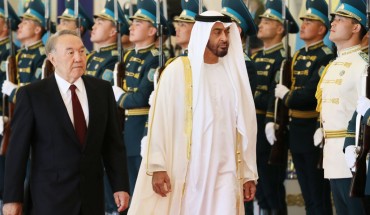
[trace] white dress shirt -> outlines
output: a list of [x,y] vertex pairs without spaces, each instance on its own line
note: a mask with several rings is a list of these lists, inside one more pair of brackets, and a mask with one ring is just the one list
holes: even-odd
[[[56,73],[55,72],[55,76],[58,87],[63,100],[67,110],[72,123],[74,125],[73,109],[72,104],[72,98],[70,89],[71,83],[68,82],[61,77]],[[81,77],[80,79],[76,80],[73,84],[77,87],[76,93],[82,107],[86,122],[87,127],[88,126],[89,120],[89,112],[87,95],[84,83]]]

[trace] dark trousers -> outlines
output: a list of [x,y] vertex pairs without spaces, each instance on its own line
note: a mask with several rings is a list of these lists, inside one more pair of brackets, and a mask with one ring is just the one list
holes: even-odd
[[245,215],[254,215],[254,201],[252,200],[253,201],[245,202],[244,203],[245,211]]
[[330,179],[330,184],[333,196],[335,208],[336,208],[336,213],[339,215],[360,215],[365,214],[360,198],[353,198],[349,196],[349,191],[351,182],[351,178],[344,178],[340,179]]
[[331,202],[330,188],[330,184],[328,180],[324,178],[324,173],[322,169],[318,169],[317,165],[319,157],[319,148],[318,150],[308,153],[292,153],[293,162],[296,170],[298,180],[305,203],[306,215],[318,215],[320,214],[327,215],[333,214]]
[[130,194],[132,197],[134,190],[138,174],[141,162],[142,159],[140,155],[136,156],[131,156],[127,157],[127,163],[129,179],[130,187]]
[[286,190],[285,192],[284,182],[286,175],[286,165],[281,166],[273,165],[268,164],[269,153],[265,154],[258,154],[257,159],[258,173],[259,177],[257,187],[257,193],[256,195],[260,208],[267,209],[283,210],[284,212],[286,209],[286,203],[285,198]]

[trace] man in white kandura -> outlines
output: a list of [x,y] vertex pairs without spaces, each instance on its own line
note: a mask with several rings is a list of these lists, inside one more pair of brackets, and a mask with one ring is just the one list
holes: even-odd
[[192,31],[189,46],[189,57],[179,57],[166,67],[159,83],[149,114],[149,125],[147,145],[144,149],[142,162],[130,209],[128,214],[168,214],[172,215],[185,214],[197,215],[238,214],[244,214],[244,206],[243,201],[249,201],[254,198],[256,180],[258,179],[256,163],[256,115],[243,55],[242,44],[236,24],[232,23],[230,18],[215,11],[208,11],[196,16],[196,21]]

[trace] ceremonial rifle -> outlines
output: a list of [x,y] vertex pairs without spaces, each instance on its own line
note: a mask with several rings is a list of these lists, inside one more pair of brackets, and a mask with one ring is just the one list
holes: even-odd
[[[123,84],[125,77],[125,68],[123,60],[123,53],[121,37],[121,24],[119,20],[118,11],[118,0],[114,0],[114,17],[116,26],[117,36],[117,46],[118,58],[114,68],[113,75],[114,86],[115,86],[119,87],[123,89]],[[125,112],[123,108],[119,107],[118,110],[119,118],[121,122],[122,129],[124,128],[125,116]]]
[[[169,26],[168,27],[168,33],[167,37],[168,35],[166,42],[168,44],[166,44],[169,50],[169,57],[172,58],[175,56],[174,51],[174,50],[171,40],[171,33],[170,29],[171,30]],[[163,0],[163,14],[166,20],[170,20],[168,19],[167,0]]]
[[[41,79],[47,78],[48,77],[54,73],[54,67],[53,65],[47,57],[43,62],[42,69]],[[51,29],[52,23],[50,17],[50,0],[46,0],[45,3],[45,18],[46,26],[47,38],[50,38],[51,34]]]
[[76,20],[76,29],[78,36],[82,37],[81,36],[81,18],[79,16],[79,0],[74,0],[74,16]]
[[[275,102],[274,119],[276,140],[273,145],[272,145],[268,163],[274,165],[284,165],[286,161],[287,152],[286,148],[286,139],[288,130],[287,128],[289,121],[289,109],[284,105],[283,101],[276,97]],[[286,11],[285,0],[282,0],[282,16],[284,23],[284,27],[286,35],[285,38],[285,58],[282,62],[280,69],[279,80],[279,84],[285,85],[287,88],[291,88],[291,62],[289,42],[289,21],[286,17]]]
[[[10,53],[11,54],[7,57],[6,66],[6,80],[12,82],[13,84],[17,84],[16,76],[17,72],[16,63],[15,52],[15,48],[12,41],[13,41],[12,32],[11,25],[12,27],[12,20],[9,14],[8,1],[4,0],[4,5],[5,17],[9,33]],[[10,138],[11,130],[10,125],[12,117],[13,117],[15,105],[14,103],[8,101],[8,96],[5,94],[3,94],[3,102],[2,106],[3,110],[3,121],[4,125],[2,142],[0,149],[0,155],[5,155],[6,153]]]
[[161,16],[160,9],[160,1],[158,0],[156,4],[156,21],[157,33],[157,37],[159,40],[159,45],[158,49],[159,53],[159,63],[158,68],[155,73],[154,76],[154,89],[156,89],[158,81],[164,69],[164,65],[163,48],[163,27],[160,21]]
[[[323,152],[324,154],[323,150],[325,142],[325,139],[324,134],[322,138],[322,139],[319,145],[320,146],[320,150],[319,157],[317,165],[317,169],[323,169]],[[329,21],[331,18],[331,7],[332,3],[331,5],[331,0],[329,0],[328,3],[328,9]],[[320,116],[320,128],[322,128],[322,122],[321,113]]]
[[[357,157],[354,168],[351,169],[353,174],[350,189],[350,197],[365,197],[366,175],[366,158],[370,148],[370,128],[368,125],[361,123],[363,118],[361,114],[357,114],[356,121],[356,136],[355,140]],[[361,92],[363,96],[365,94],[366,98],[370,98],[370,88],[367,83],[370,83],[370,74],[369,76],[370,69],[369,64],[370,66],[370,60],[367,67],[364,71],[362,79],[361,88]],[[370,27],[370,0],[367,0],[367,26]],[[370,41],[368,44],[368,50],[370,47]]]

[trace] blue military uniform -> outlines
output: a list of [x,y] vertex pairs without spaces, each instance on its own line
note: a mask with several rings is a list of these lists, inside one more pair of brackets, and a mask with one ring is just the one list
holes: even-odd
[[[117,43],[113,43],[104,47],[101,47],[97,50],[95,50],[88,55],[87,62],[86,74],[92,76],[111,82],[113,85],[113,72],[115,64],[119,61],[119,54],[117,50]],[[114,1],[106,1],[105,8],[98,14],[93,17],[97,17],[115,22],[114,17]],[[129,26],[126,19],[122,9],[118,4],[118,18],[121,25],[121,34],[128,34],[129,30],[128,31]]]
[[[249,11],[245,4],[242,0],[236,0],[232,1],[226,0],[222,0],[222,6],[221,13],[225,15],[230,17],[242,30],[242,37],[256,35],[257,31],[257,28]],[[244,57],[246,65],[251,88],[254,95],[256,86],[256,68],[253,61],[252,62],[247,53],[244,53]]]
[[[3,83],[6,78],[6,63],[7,59],[10,54],[10,49],[12,45],[15,49],[14,52],[17,48],[12,41],[11,42],[8,36],[0,41],[0,74],[0,80],[1,84]],[[9,18],[11,18],[11,27],[10,31],[15,31],[17,28],[20,21],[19,17],[16,14],[9,2],[8,4]],[[2,200],[2,197],[4,189],[4,176],[5,158],[4,156],[0,156],[0,200]],[[5,1],[0,1],[0,18],[5,19],[4,2]],[[2,99],[0,103],[1,104],[0,109],[0,113],[1,115],[3,111],[2,109],[3,105],[2,104]],[[0,136],[0,143],[2,140],[2,136]],[[2,93],[0,92],[1,97],[2,97]]]
[[[315,96],[317,85],[320,79],[319,73],[323,71],[325,67],[334,57],[333,53],[321,40],[302,48],[295,53],[292,62],[291,80],[292,84],[290,91],[283,97],[282,101],[289,110],[289,145],[301,190],[305,203],[305,207],[307,214],[332,214],[331,198],[330,193],[330,185],[328,180],[324,179],[323,170],[317,168],[320,156],[320,148],[315,146],[312,138],[316,130],[319,113],[315,111],[317,103]],[[324,0],[306,0],[306,13],[300,19],[316,20],[322,22],[329,30],[328,5]]]
[[[84,34],[87,30],[91,30],[93,25],[93,20],[89,17],[87,13],[83,7],[82,4],[78,4],[79,8],[78,9],[78,18],[79,16],[81,26],[84,28]],[[72,20],[75,21],[76,19],[75,15],[74,0],[65,0],[65,8],[66,8],[60,16],[57,17],[60,19]]]
[[[280,214],[287,214],[287,208],[285,198],[285,189],[284,185],[286,165],[279,166],[275,166],[268,164],[269,156],[271,150],[271,146],[266,139],[265,130],[266,121],[267,122],[273,119],[273,114],[269,108],[275,99],[274,96],[274,91],[276,84],[275,79],[286,54],[282,43],[279,43],[267,49],[258,50],[252,57],[255,63],[257,70],[257,84],[256,91],[254,95],[254,99],[256,108],[258,128],[257,137],[257,163],[259,178],[259,182],[257,185],[257,191],[256,195],[260,208],[264,211]],[[259,17],[263,18],[270,19],[283,23],[282,16],[282,4],[280,0],[266,1],[266,11]],[[286,16],[289,21],[289,33],[294,33],[298,32],[298,27],[288,9],[286,9]]]
[[261,209],[270,210],[273,208],[286,208],[285,195],[285,189],[283,183],[285,179],[285,167],[273,166],[269,165],[268,162],[271,147],[266,138],[265,132],[265,121],[269,102],[274,96],[274,89],[276,85],[274,79],[276,74],[280,67],[285,55],[285,51],[282,42],[273,47],[260,50],[251,56],[255,63],[257,71],[257,77],[256,79],[257,83],[256,90],[254,94],[254,100],[256,109],[257,119],[257,166],[259,178],[257,186],[256,198]]
[[[125,109],[124,140],[128,161],[128,165],[130,184],[131,195],[135,186],[137,176],[141,161],[140,151],[141,145],[141,140],[146,132],[147,121],[149,109],[149,97],[154,88],[154,74],[159,64],[159,53],[155,46],[154,42],[152,45],[138,49],[129,50],[124,57],[125,71],[125,77],[123,85],[123,90],[126,92],[121,96],[117,102],[120,108]],[[156,3],[152,0],[140,0],[138,3],[138,10],[130,19],[136,20],[135,19],[147,21],[156,26]],[[166,19],[161,15],[160,23],[166,28]]]
[[[46,58],[44,45],[41,40],[40,40],[32,44],[21,48],[18,52],[16,56],[17,67],[18,75],[18,85],[23,86],[31,83],[37,80],[40,80],[42,72],[42,66],[45,59]],[[30,19],[39,22],[45,28],[46,25],[44,16],[45,12],[44,4],[39,0],[36,0],[29,2],[28,8],[21,18]],[[16,96],[15,96],[17,89],[14,89],[9,98],[9,100],[15,103],[16,101]]]

